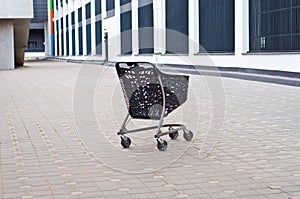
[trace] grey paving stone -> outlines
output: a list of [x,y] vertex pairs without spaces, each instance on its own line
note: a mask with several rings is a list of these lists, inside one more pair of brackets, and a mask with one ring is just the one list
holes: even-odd
[[[194,129],[195,137],[193,142],[187,144],[181,136],[175,141],[168,141],[169,146],[167,151],[163,153],[156,150],[156,143],[151,131],[144,134],[132,134],[132,147],[127,150],[121,148],[119,139],[116,133],[124,116],[126,109],[118,80],[113,67],[107,68],[96,89],[91,89],[96,83],[105,66],[77,64],[56,62],[30,62],[28,68],[11,71],[0,71],[0,120],[5,122],[0,123],[0,183],[2,187],[0,194],[4,198],[20,198],[24,197],[49,198],[155,198],[163,197],[176,198],[299,198],[300,174],[300,154],[299,149],[300,137],[298,133],[300,128],[300,88],[234,79],[222,78],[224,95],[212,100],[211,91],[215,84],[208,89],[203,82],[203,77],[195,76],[191,77],[188,101],[184,105],[180,116],[187,125]],[[92,102],[85,92],[80,96],[73,95],[74,87],[81,77],[84,82],[82,89],[91,93],[95,102],[91,112],[88,111]],[[221,118],[223,128],[216,134],[206,134],[210,128],[219,125],[210,123],[212,118]],[[212,149],[205,158],[198,155],[204,146]],[[214,110],[222,106],[226,107],[226,117]],[[218,77],[205,77],[207,81],[218,82]],[[138,123],[134,121],[131,127],[147,124],[148,121]],[[178,118],[175,113],[166,119],[177,121]],[[74,104],[74,100],[82,103]],[[75,113],[77,107],[81,111]],[[78,127],[82,123],[83,130]],[[78,76],[80,69],[82,73]],[[212,101],[216,102],[214,107]]]

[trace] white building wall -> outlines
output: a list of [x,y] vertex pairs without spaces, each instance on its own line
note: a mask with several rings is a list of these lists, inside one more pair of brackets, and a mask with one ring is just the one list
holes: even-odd
[[[157,60],[162,63],[185,64],[193,64],[209,66],[232,67],[249,68],[300,72],[299,59],[300,61],[300,53],[249,53],[249,0],[235,0],[235,52],[232,54],[216,54],[198,55],[199,49],[199,19],[199,8],[198,1],[189,1],[189,55],[185,55],[180,57],[172,55],[164,55],[166,51],[166,35],[165,31],[166,25],[165,1],[161,0],[153,0],[154,44],[154,53],[162,54]],[[148,56],[138,55],[138,0],[132,0],[132,24],[133,34],[132,36],[133,56],[120,56],[121,49],[120,32],[120,0],[115,0],[115,15],[112,17],[106,17],[106,0],[102,0],[102,33],[108,32],[109,56],[109,61],[124,60],[147,61],[156,62],[157,55]],[[91,1],[92,41],[92,51],[94,55],[96,39],[95,30],[95,0],[74,0],[74,5],[69,0],[69,8],[66,12],[70,15],[73,10],[75,10],[76,40],[76,55],[79,51],[78,46],[78,8],[82,6],[83,32],[83,43],[84,55],[86,55],[85,7],[85,4]],[[60,9],[54,13],[57,19],[66,14]],[[99,59],[104,59],[105,45],[103,41],[102,48],[102,55]],[[71,34],[70,36],[70,49],[71,47]],[[91,56],[96,60],[96,56]]]

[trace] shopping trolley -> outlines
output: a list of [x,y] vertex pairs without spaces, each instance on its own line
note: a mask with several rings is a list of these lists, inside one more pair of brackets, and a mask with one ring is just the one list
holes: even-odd
[[[187,141],[191,141],[193,137],[193,132],[187,129],[185,125],[181,124],[163,124],[163,119],[185,102],[187,100],[189,76],[174,74],[167,74],[161,71],[153,64],[145,62],[116,62],[116,68],[127,107],[128,113],[118,133],[117,133],[121,138],[121,144],[124,148],[128,148],[131,143],[131,139],[124,134],[126,134],[149,130],[157,129],[155,136],[157,140],[157,148],[161,151],[165,151],[167,148],[167,141],[162,139],[161,136],[168,135],[173,140],[177,139],[179,134],[178,131],[183,130],[183,136]],[[131,119],[159,120],[158,125],[147,127],[129,130],[125,127]]]

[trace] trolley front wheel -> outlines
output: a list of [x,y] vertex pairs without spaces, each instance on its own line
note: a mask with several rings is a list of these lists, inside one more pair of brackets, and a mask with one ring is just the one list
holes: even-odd
[[125,148],[129,148],[129,147],[131,144],[131,139],[128,137],[123,135],[122,137],[121,135],[121,145]]
[[158,150],[163,151],[165,151],[167,148],[167,142],[164,140],[159,138],[158,140],[157,138],[157,146]]

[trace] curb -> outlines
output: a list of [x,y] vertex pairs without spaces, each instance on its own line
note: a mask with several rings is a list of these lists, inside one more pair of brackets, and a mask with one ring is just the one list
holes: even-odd
[[[219,76],[227,78],[241,79],[243,80],[254,81],[284,85],[291,86],[300,87],[300,73],[284,71],[268,70],[254,69],[248,68],[226,67],[217,67],[203,66],[199,65],[197,66],[185,65],[165,64],[161,64],[161,67],[166,69],[166,72],[169,69],[175,70],[181,73],[188,74],[196,75],[215,76]],[[88,60],[70,59],[58,57],[47,57],[43,60],[75,63],[90,64],[96,64],[110,66],[114,66],[115,62],[106,62],[103,60]]]

